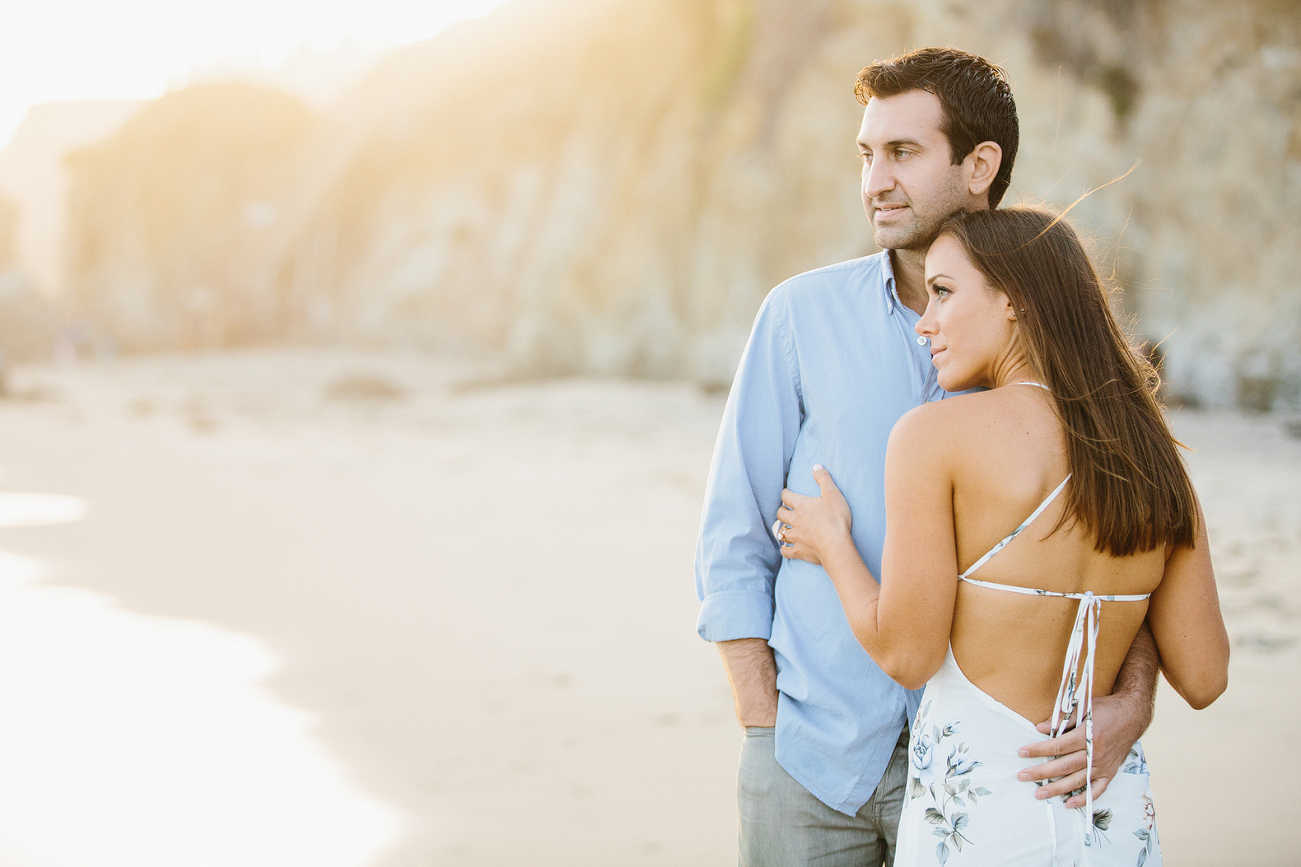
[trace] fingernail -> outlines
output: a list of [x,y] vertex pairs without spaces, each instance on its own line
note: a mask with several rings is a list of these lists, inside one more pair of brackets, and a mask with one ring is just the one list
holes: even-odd
[[1029,758],[1029,752],[1027,748],[1022,748],[1018,750],[1018,755],[1023,758]]
[[813,470],[816,471],[822,470],[825,468],[820,464],[814,464],[813,466]]

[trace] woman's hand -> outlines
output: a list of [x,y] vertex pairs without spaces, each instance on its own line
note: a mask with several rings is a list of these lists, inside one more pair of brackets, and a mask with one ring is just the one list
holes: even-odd
[[798,494],[788,489],[783,490],[781,498],[784,505],[776,513],[778,520],[786,526],[780,533],[785,543],[779,548],[783,557],[799,559],[820,565],[830,553],[845,545],[854,548],[851,534],[852,516],[847,502],[826,470],[820,464],[813,467],[813,475],[820,489],[820,497],[811,497]]

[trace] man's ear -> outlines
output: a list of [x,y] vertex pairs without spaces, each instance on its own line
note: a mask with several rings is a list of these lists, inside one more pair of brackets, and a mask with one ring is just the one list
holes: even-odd
[[969,191],[972,195],[981,196],[986,195],[1000,168],[1002,154],[1001,147],[993,141],[985,141],[976,146],[967,158],[971,166],[971,172],[969,182]]

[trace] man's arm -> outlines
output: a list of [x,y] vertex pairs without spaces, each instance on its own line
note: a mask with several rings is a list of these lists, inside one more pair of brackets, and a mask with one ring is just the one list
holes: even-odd
[[788,325],[787,295],[780,287],[770,294],[760,311],[738,369],[724,413],[707,484],[696,558],[696,586],[701,608],[696,630],[703,639],[717,643],[733,689],[739,721],[747,725],[773,725],[776,713],[776,667],[767,640],[771,634],[774,609],[774,584],[782,559],[771,529],[803,416],[795,352]]
[[775,725],[778,699],[775,662],[772,651],[765,640],[753,638],[716,642],[731,685],[738,722],[743,726],[771,727]]
[[[1160,659],[1151,631],[1145,622],[1139,629],[1118,675],[1111,696],[1094,698],[1093,721],[1094,746],[1093,793],[1095,799],[1103,793],[1120,768],[1133,745],[1150,724],[1153,715],[1157,677]],[[1018,752],[1023,758],[1057,756],[1055,760],[1032,766],[1020,771],[1017,778],[1024,781],[1044,780],[1059,777],[1056,781],[1039,787],[1035,796],[1042,799],[1066,794],[1084,787],[1086,761],[1083,726],[1077,726],[1061,736],[1024,747]],[[1069,807],[1084,807],[1084,794],[1074,796],[1065,803]],[[1047,732],[1049,723],[1039,724],[1040,731]]]

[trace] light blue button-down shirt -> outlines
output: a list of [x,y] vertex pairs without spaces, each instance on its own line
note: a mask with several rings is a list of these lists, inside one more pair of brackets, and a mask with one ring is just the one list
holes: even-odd
[[887,439],[896,421],[914,406],[943,397],[930,361],[929,344],[913,331],[919,316],[898,300],[888,254],[881,253],[798,275],[773,289],[760,310],[729,396],[709,476],[696,559],[697,591],[702,603],[697,632],[708,641],[767,638],[775,654],[779,695],[775,749],[778,763],[826,805],[852,816],[867,802],[884,773],[901,730],[916,711],[920,692],[908,692],[885,675],[854,638],[832,583],[821,566],[781,557],[771,530],[783,487],[817,496],[812,464],[825,465],[853,510],[853,537],[870,571],[879,578],[885,530],[884,467]]

